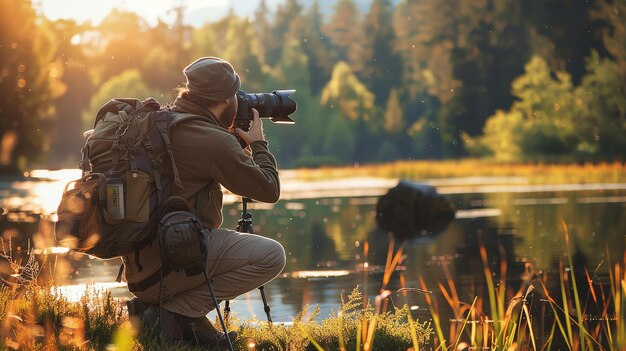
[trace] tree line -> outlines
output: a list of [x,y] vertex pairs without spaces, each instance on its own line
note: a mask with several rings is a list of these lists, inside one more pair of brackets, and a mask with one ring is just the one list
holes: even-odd
[[297,89],[298,109],[293,126],[265,124],[270,144],[282,167],[311,166],[392,161],[398,159],[431,159],[475,156],[507,161],[532,161],[623,160],[626,151],[626,0],[568,1],[439,0],[401,0],[394,5],[390,0],[373,0],[368,10],[361,13],[353,0],[338,0],[329,14],[322,15],[316,0],[306,7],[299,0],[287,0],[273,9],[262,0],[251,19],[236,16],[233,12],[219,20],[195,28],[185,23],[185,3],[177,3],[175,23],[150,23],[136,14],[115,9],[97,25],[69,20],[52,21],[42,16],[30,0],[0,0],[0,168],[20,169],[39,164],[55,167],[75,167],[83,141],[82,131],[89,128],[98,108],[112,97],[154,97],[164,104],[172,102],[178,87],[185,83],[181,68],[199,56],[220,56],[230,61],[239,72],[246,92],[268,92],[274,89]]

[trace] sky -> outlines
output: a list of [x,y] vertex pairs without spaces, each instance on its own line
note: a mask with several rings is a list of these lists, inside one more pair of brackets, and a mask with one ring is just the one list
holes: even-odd
[[[181,0],[39,0],[34,2],[45,16],[53,20],[62,18],[73,19],[80,22],[90,20],[93,24],[97,24],[114,8],[120,8],[132,11],[138,14],[152,24],[156,23],[159,18],[167,22],[171,22],[173,18],[172,8],[181,2]],[[199,11],[206,15],[206,21],[211,21],[220,17],[226,14],[231,5],[231,0],[184,0],[183,2],[187,8],[187,16],[192,16]],[[243,2],[252,2],[256,3],[257,1],[244,0]],[[217,18],[208,18],[213,16]]]
[[[79,22],[90,21],[96,26],[114,8],[122,8],[136,13],[153,25],[160,19],[168,23],[173,23],[175,17],[171,11],[176,5],[183,3],[186,8],[185,17],[185,23],[198,26],[208,22],[213,22],[227,15],[231,7],[238,16],[252,16],[258,7],[261,0],[34,0],[33,2],[45,16],[53,20],[62,18],[75,20]],[[322,14],[327,14],[331,12],[336,0],[319,0],[318,3]],[[355,4],[362,11],[368,10],[372,0],[355,0]],[[273,9],[279,4],[283,3],[287,0],[265,0],[268,8]],[[305,8],[311,5],[313,0],[301,0],[300,2]],[[400,0],[392,0],[393,5]]]

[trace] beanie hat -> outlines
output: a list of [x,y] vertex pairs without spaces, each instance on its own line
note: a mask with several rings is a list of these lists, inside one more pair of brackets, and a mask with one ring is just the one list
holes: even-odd
[[233,97],[240,88],[240,78],[230,63],[220,58],[214,57],[204,57],[198,59],[186,67],[183,72],[187,79],[186,87],[191,93],[202,98],[213,101],[221,101]]

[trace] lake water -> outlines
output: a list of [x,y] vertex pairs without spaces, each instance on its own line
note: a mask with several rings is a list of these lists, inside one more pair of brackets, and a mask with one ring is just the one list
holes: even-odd
[[[516,292],[524,279],[538,275],[558,274],[562,270],[558,262],[566,262],[565,227],[568,232],[575,269],[580,273],[587,269],[595,285],[608,284],[607,272],[612,262],[623,262],[626,230],[626,183],[600,184],[529,185],[524,178],[464,178],[421,181],[436,186],[457,208],[456,219],[440,233],[408,242],[404,248],[404,257],[388,283],[394,305],[408,304],[422,322],[430,319],[424,293],[411,288],[421,288],[419,277],[439,302],[442,315],[451,318],[445,307],[446,303],[437,284],[446,282],[446,273],[453,280],[461,301],[471,304],[473,297],[486,294],[484,270],[479,249],[484,247],[497,281],[502,261],[507,263],[505,282],[512,292]],[[284,246],[288,256],[284,274],[266,286],[274,321],[290,322],[306,306],[320,306],[320,319],[338,309],[341,300],[357,286],[371,297],[379,293],[389,246],[389,235],[376,227],[375,212],[378,197],[397,184],[397,179],[360,178],[322,182],[297,181],[296,172],[283,172],[283,199],[274,205],[250,204],[255,232],[280,241]],[[120,260],[101,261],[70,253],[55,246],[52,231],[55,210],[65,181],[77,176],[76,170],[54,172],[32,172],[29,179],[0,179],[0,207],[4,209],[0,222],[4,251],[17,258],[30,247],[40,253],[47,252],[41,276],[53,276],[57,283],[66,286],[64,291],[72,298],[84,292],[86,283],[110,289],[115,296],[129,298],[125,285],[114,283]],[[260,294],[255,291],[231,301],[231,308],[241,318],[257,317],[265,320]],[[227,195],[224,210],[224,227],[235,228],[242,209],[236,197]],[[7,273],[8,265],[3,263],[3,274]],[[410,289],[398,293],[401,286]]]

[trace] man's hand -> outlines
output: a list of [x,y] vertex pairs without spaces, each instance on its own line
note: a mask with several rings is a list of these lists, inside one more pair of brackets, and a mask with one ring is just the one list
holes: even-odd
[[251,110],[253,114],[253,118],[250,124],[249,131],[245,131],[237,127],[235,130],[238,136],[242,139],[249,145],[256,141],[260,141],[265,140],[263,129],[262,121],[259,117],[259,113],[256,109],[252,108]]

